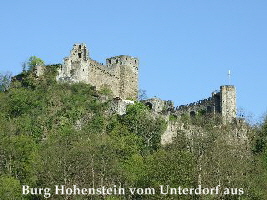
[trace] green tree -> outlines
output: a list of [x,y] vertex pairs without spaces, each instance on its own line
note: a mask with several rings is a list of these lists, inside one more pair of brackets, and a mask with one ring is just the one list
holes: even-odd
[[9,88],[11,81],[12,76],[10,72],[5,72],[7,73],[0,73],[0,91],[5,91]]
[[35,184],[39,160],[38,152],[37,149],[37,145],[32,137],[28,136],[21,135],[17,136],[18,135],[10,136],[8,135],[4,137],[1,137],[0,142],[0,155],[1,159],[0,166],[0,174],[4,174],[10,177],[14,177],[19,180],[23,184]]
[[10,176],[4,175],[5,176],[0,176],[0,193],[1,199],[25,199],[21,197],[21,188],[20,181],[16,179],[15,178]]
[[139,101],[144,100],[148,98],[147,95],[147,94],[146,90],[140,89],[138,92],[138,100],[141,100]]
[[31,71],[35,68],[33,67],[39,66],[37,65],[41,65],[41,66],[45,64],[45,63],[42,59],[35,56],[31,56],[28,61],[27,63],[28,67],[28,70]]
[[129,132],[131,132],[137,135],[141,138],[142,142],[142,154],[144,155],[148,153],[150,153],[157,150],[160,146],[160,144],[161,136],[166,129],[166,123],[164,119],[160,117],[153,117],[153,113],[152,115],[148,110],[147,106],[141,103],[136,103],[133,105],[129,105],[127,108],[127,114],[123,116],[122,115],[121,122],[128,128]]

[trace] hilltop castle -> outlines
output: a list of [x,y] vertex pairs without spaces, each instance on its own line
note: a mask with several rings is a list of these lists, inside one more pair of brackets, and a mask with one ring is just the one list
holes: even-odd
[[[104,88],[108,88],[112,91],[117,114],[124,114],[126,110],[126,106],[134,102],[128,100],[137,100],[138,92],[138,74],[139,60],[134,57],[123,55],[107,58],[105,65],[94,60],[89,57],[89,52],[85,44],[81,43],[82,44],[74,44],[69,57],[64,58],[64,62],[61,66],[56,77],[57,81],[78,82],[83,82],[95,86],[97,90]],[[220,91],[213,92],[210,98],[185,105],[180,106],[175,108],[172,101],[166,101],[156,98],[148,99],[143,102],[153,111],[157,113],[166,113],[179,116],[187,114],[193,117],[194,116],[199,113],[220,114],[225,122],[229,122],[236,117],[236,91],[234,85],[224,85],[220,87]],[[43,66],[36,66],[36,73],[38,77],[43,74]]]

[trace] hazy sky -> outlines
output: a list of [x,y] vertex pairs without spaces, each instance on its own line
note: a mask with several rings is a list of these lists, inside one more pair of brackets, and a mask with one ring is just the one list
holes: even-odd
[[21,71],[21,63],[27,60],[32,54],[41,58],[48,64],[62,63],[62,58],[68,56],[73,44],[79,42],[86,43],[90,51],[91,58],[104,63],[106,58],[122,54],[136,56],[140,61],[140,88],[146,90],[149,97],[156,96],[166,100],[173,100],[176,105],[186,104],[209,97],[212,91],[219,89],[220,85],[228,84],[227,73],[230,68],[232,75],[232,83],[237,87],[237,104],[239,109],[243,109],[247,115],[253,114],[256,120],[266,112],[267,104],[267,0],[200,0],[196,1],[186,0],[15,0],[9,0],[0,2],[0,38],[1,42],[0,55],[0,71],[10,71],[15,75]]

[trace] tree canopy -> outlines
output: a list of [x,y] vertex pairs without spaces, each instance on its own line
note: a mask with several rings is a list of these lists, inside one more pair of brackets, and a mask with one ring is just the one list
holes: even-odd
[[27,62],[28,70],[31,71],[35,68],[34,67],[41,65],[39,66],[41,66],[45,64],[45,63],[42,59],[35,56],[31,56]]
[[12,77],[11,73],[10,72],[2,73],[0,71],[0,91],[6,91],[10,86],[11,81]]
[[[165,146],[160,145],[161,135],[166,131],[167,125],[166,118],[152,113],[146,106],[139,102],[129,106],[125,115],[121,116],[108,112],[112,99],[103,101],[102,94],[89,85],[81,83],[70,84],[58,83],[54,80],[57,66],[46,66],[44,77],[36,79],[30,72],[21,74],[17,79],[13,81],[7,91],[0,91],[0,197],[6,199],[43,199],[43,195],[21,195],[22,184],[32,187],[43,188],[47,187],[52,188],[56,185],[63,185],[70,186],[75,185],[86,188],[106,186],[111,188],[115,185],[125,188],[156,188],[157,192],[155,195],[126,194],[121,196],[115,195],[106,196],[102,195],[95,196],[91,199],[201,199],[267,199],[267,151],[266,146],[267,120],[259,126],[254,127],[246,124],[221,124],[215,119],[203,115],[192,118],[171,118],[171,123],[182,125],[172,143]],[[192,196],[188,195],[162,195],[158,193],[159,185],[168,185],[172,187],[195,188],[200,184],[207,189],[219,185],[225,188],[244,188],[245,195]],[[248,138],[244,141],[233,136],[243,132]],[[52,199],[65,199],[59,195],[52,195]],[[74,199],[88,199],[88,196],[78,196]]]

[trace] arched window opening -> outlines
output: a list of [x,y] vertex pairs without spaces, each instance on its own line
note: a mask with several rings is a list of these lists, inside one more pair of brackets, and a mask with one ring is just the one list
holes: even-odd
[[190,113],[190,117],[195,117],[196,115],[195,111],[191,111]]
[[152,105],[150,102],[147,102],[145,105],[149,107],[150,111],[151,110],[153,106]]

